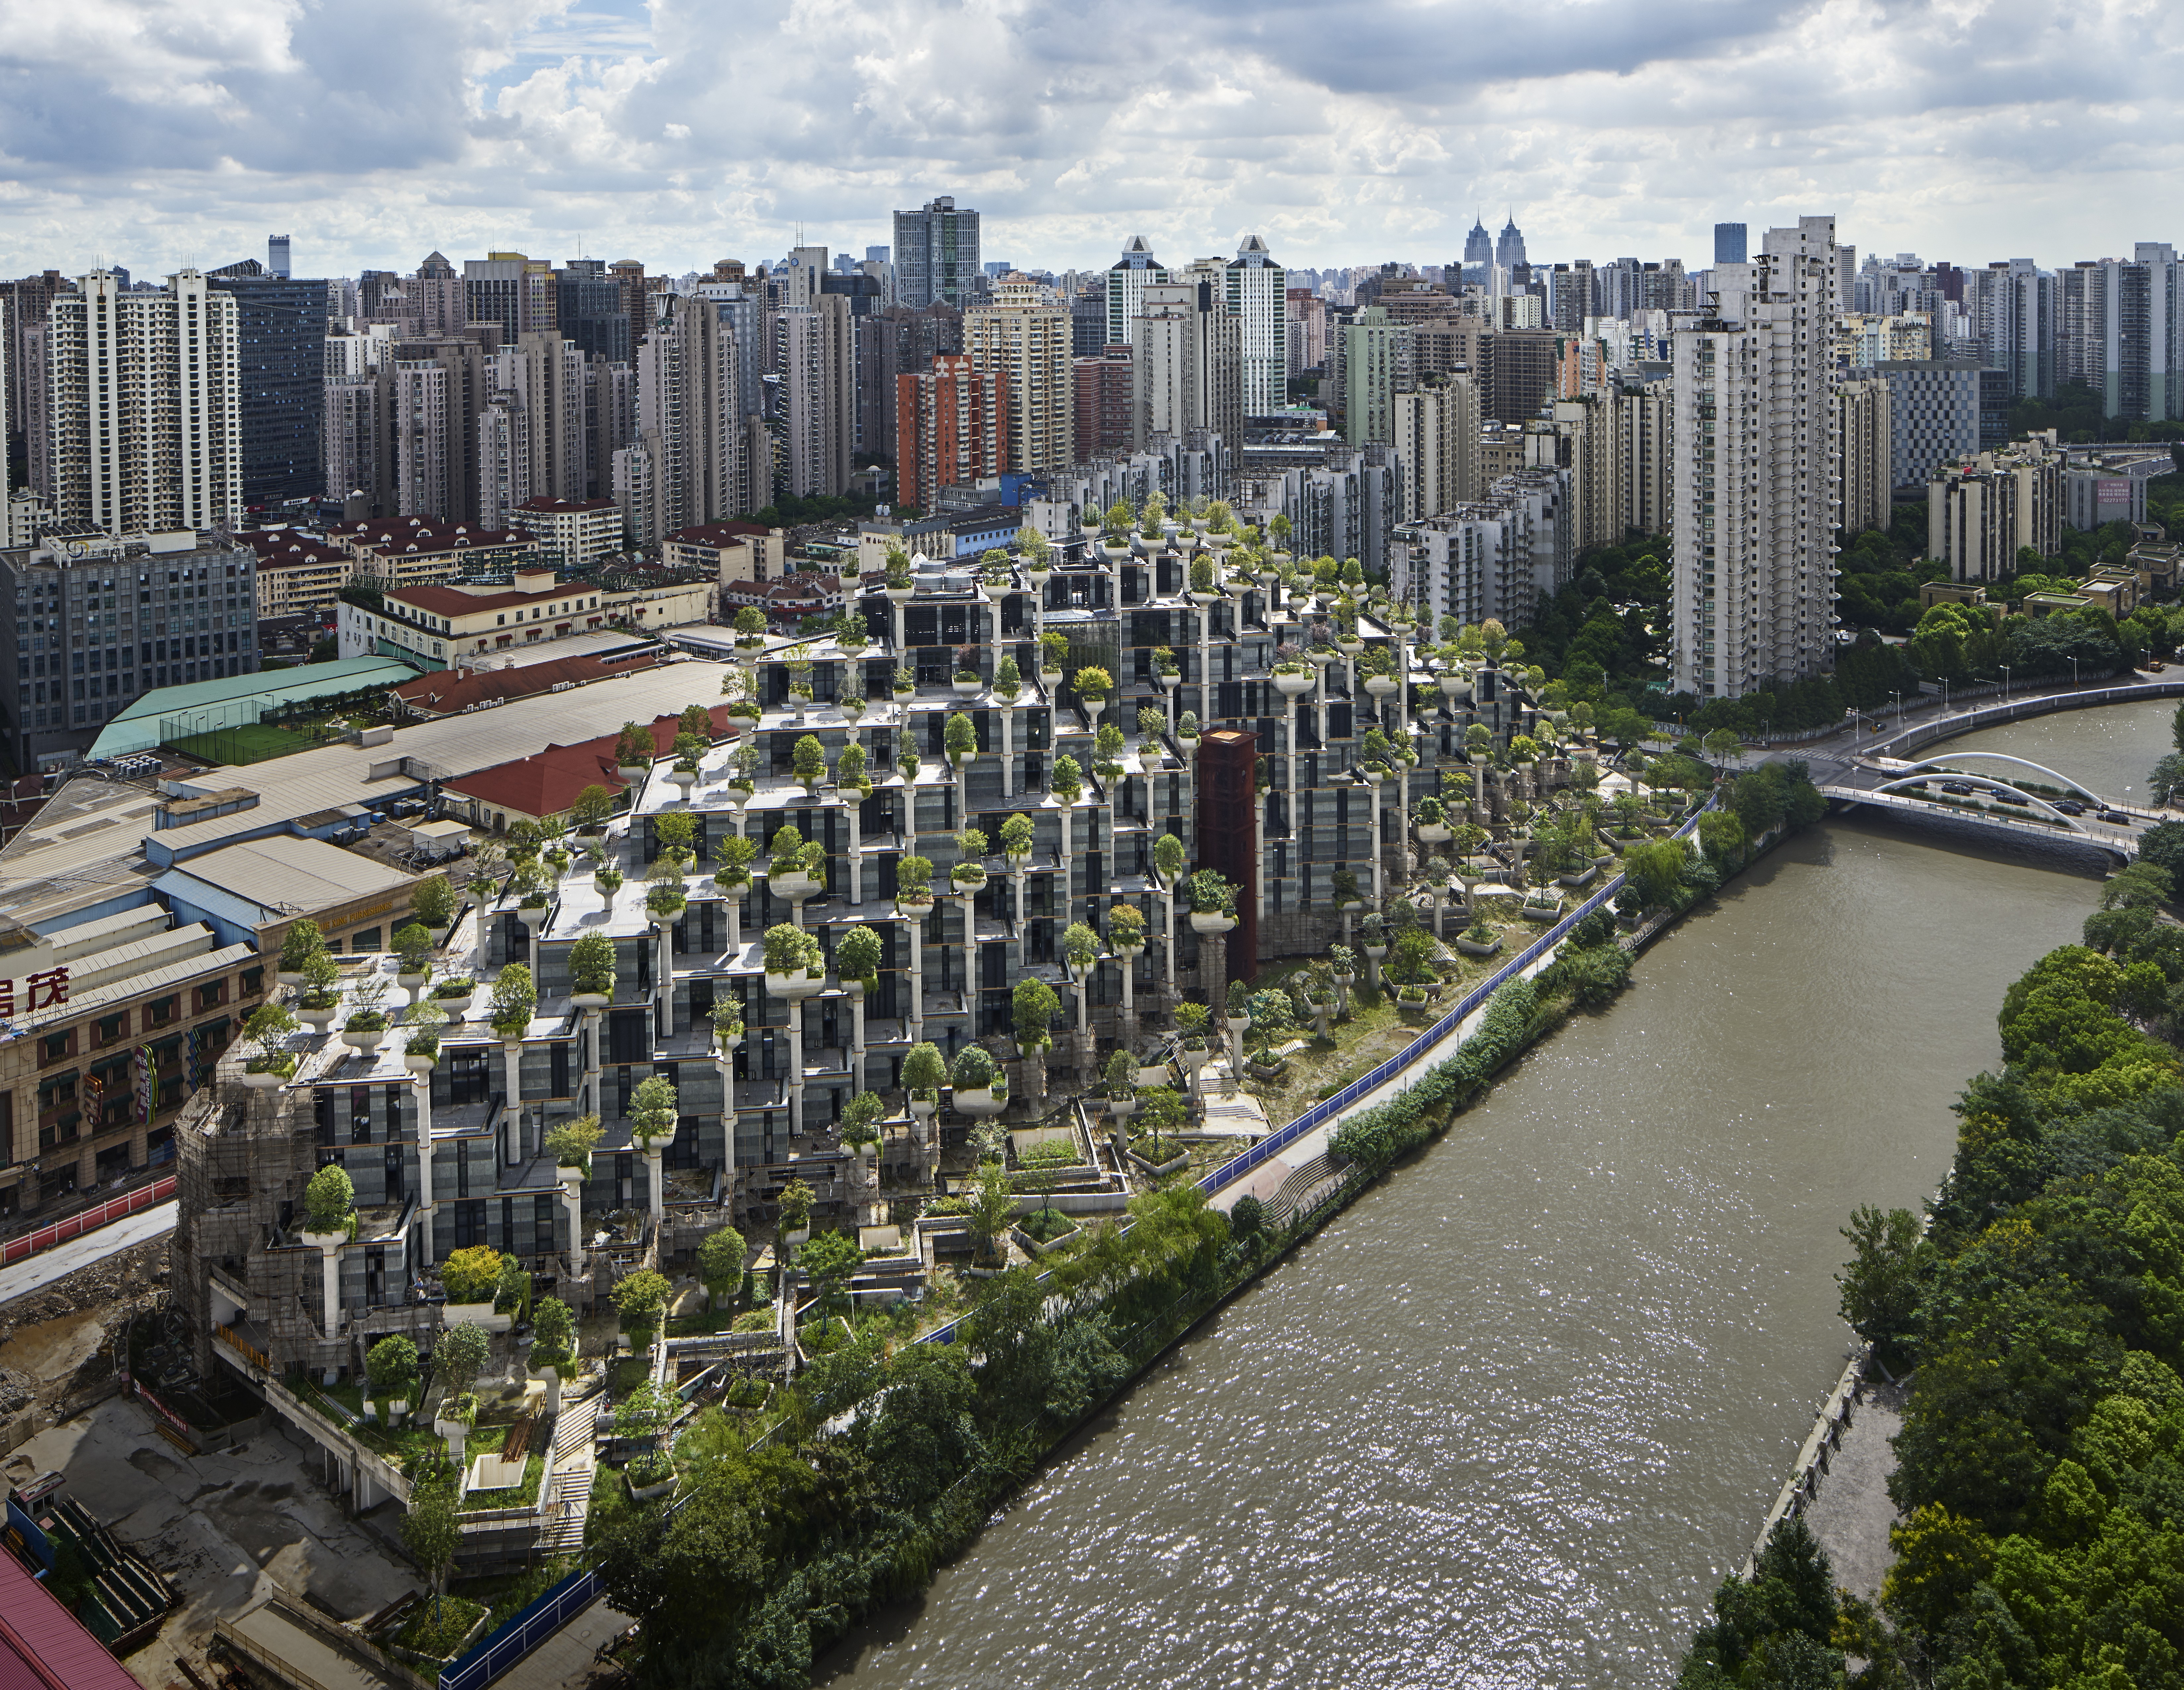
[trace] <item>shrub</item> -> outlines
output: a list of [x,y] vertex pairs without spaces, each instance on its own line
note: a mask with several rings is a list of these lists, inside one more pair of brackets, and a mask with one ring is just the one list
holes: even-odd
[[326,947],[323,934],[316,924],[307,919],[300,919],[292,925],[283,940],[280,955],[279,971],[294,973],[304,971],[307,960],[314,955],[326,953]]
[[1044,982],[1033,977],[1021,978],[1013,991],[1011,1004],[1013,1031],[1019,1047],[1027,1052],[1045,1047],[1051,1042],[1051,1025],[1061,1007],[1058,995]]
[[460,1322],[443,1331],[437,1338],[433,1356],[433,1369],[446,1387],[446,1398],[450,1404],[468,1394],[490,1354],[490,1337],[483,1327],[471,1322]]
[[1082,922],[1072,922],[1064,931],[1061,948],[1066,960],[1071,968],[1080,972],[1089,969],[1098,959],[1100,942],[1095,930]]
[[1006,818],[1000,827],[1000,847],[1005,853],[1014,858],[1028,857],[1034,849],[1035,833],[1034,825],[1028,814],[1016,814]]
[[449,1304],[465,1304],[485,1302],[498,1293],[504,1258],[497,1249],[488,1246],[473,1246],[454,1251],[442,1265],[442,1278]]
[[573,1311],[565,1301],[550,1297],[538,1300],[532,1313],[533,1341],[529,1362],[532,1367],[565,1367],[574,1362],[576,1331]]
[[488,1015],[493,1027],[504,1038],[519,1038],[528,1025],[537,1008],[537,994],[531,970],[523,964],[511,963],[504,966],[494,982]]
[[929,896],[933,865],[929,859],[920,855],[905,855],[896,864],[897,898],[919,898]]
[[764,966],[766,972],[777,976],[805,975],[821,960],[821,950],[816,937],[790,923],[779,923],[766,931],[763,942]]
[[447,876],[439,873],[421,881],[412,890],[412,911],[417,920],[433,930],[444,929],[452,919],[455,909],[455,894]]
[[1429,1140],[1437,1130],[1436,1115],[1468,1101],[1525,1047],[1530,1036],[1539,995],[1532,981],[1513,981],[1497,990],[1490,999],[1477,1031],[1448,1059],[1428,1070],[1401,1096],[1348,1119],[1331,1136],[1329,1152],[1331,1161],[1379,1168]]
[[869,982],[876,978],[883,954],[883,946],[876,932],[870,926],[861,925],[851,929],[836,942],[835,966],[840,978]]

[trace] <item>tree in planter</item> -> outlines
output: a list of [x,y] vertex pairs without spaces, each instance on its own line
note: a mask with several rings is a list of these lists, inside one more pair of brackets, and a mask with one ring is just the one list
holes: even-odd
[[400,1526],[404,1544],[429,1579],[433,1593],[433,1618],[436,1626],[441,1622],[446,1570],[460,1546],[461,1537],[453,1473],[415,1483]]
[[838,1126],[838,1137],[844,1144],[860,1151],[882,1142],[885,1104],[878,1093],[867,1091],[855,1094],[844,1104]]
[[1172,887],[1176,885],[1187,863],[1187,854],[1182,842],[1171,833],[1162,834],[1155,844],[1153,853],[1155,866],[1163,885]]
[[1025,1079],[1034,1104],[1045,1098],[1046,1091],[1046,1056],[1052,1042],[1051,1026],[1061,1006],[1057,994],[1043,981],[1028,976],[1019,979],[1011,997],[1012,1031],[1026,1063]]
[[864,791],[868,784],[866,778],[866,756],[861,744],[852,742],[845,746],[837,759],[836,779],[838,787],[846,791]]
[[1227,882],[1218,871],[1209,868],[1198,870],[1190,876],[1187,885],[1187,894],[1193,913],[1216,913],[1233,918],[1236,909],[1237,888]]
[[525,965],[512,962],[504,966],[495,981],[489,1001],[488,1020],[504,1040],[521,1037],[537,1010],[537,994],[532,970]]
[[615,1286],[611,1295],[622,1326],[629,1335],[634,1352],[648,1350],[658,1332],[672,1288],[665,1276],[652,1270],[641,1270],[625,1277]]
[[701,1242],[698,1253],[699,1278],[708,1292],[708,1312],[713,1311],[724,1288],[732,1293],[740,1288],[749,1254],[748,1244],[743,1235],[733,1227],[723,1226],[709,1232]]
[[677,1126],[678,1098],[676,1086],[664,1076],[655,1075],[640,1082],[632,1095],[629,1117],[632,1124],[632,1136],[640,1145],[663,1146],[674,1137]]
[[1088,665],[1075,670],[1070,678],[1071,687],[1078,697],[1089,705],[1101,705],[1114,692],[1112,675],[1102,666]]
[[824,1331],[828,1314],[844,1303],[850,1277],[866,1259],[854,1236],[844,1231],[827,1231],[816,1235],[798,1250],[797,1265],[814,1281]]
[[591,1154],[603,1131],[598,1115],[588,1115],[563,1123],[550,1129],[544,1137],[544,1148],[554,1157],[556,1166],[579,1170],[585,1181],[590,1179]]
[[412,910],[417,920],[433,931],[443,931],[454,916],[455,907],[455,895],[447,876],[442,874],[430,876],[417,884],[411,893]]
[[1176,1004],[1174,1017],[1184,1048],[1201,1051],[1206,1048],[1206,1032],[1212,1013],[1206,1005],[1189,999]]
[[1173,1159],[1181,1148],[1170,1135],[1181,1127],[1187,1116],[1187,1108],[1180,1094],[1171,1087],[1158,1086],[1140,1088],[1137,1094],[1139,1109],[1133,1123],[1139,1134],[1142,1148],[1135,1147],[1138,1154],[1156,1165]]
[[429,974],[433,948],[432,934],[422,925],[414,922],[398,928],[391,937],[400,971],[406,974]]
[[1064,804],[1074,804],[1082,796],[1084,790],[1083,770],[1074,759],[1065,754],[1056,758],[1050,776],[1050,789]]
[[855,981],[865,986],[868,992],[874,987],[883,953],[883,946],[874,929],[860,924],[842,936],[836,944],[835,964],[838,977],[845,982]]
[[1112,1053],[1102,1071],[1103,1094],[1112,1102],[1129,1102],[1136,1096],[1136,1059],[1129,1051],[1119,1048]]
[[576,941],[570,950],[569,966],[575,991],[580,994],[612,997],[616,981],[616,951],[614,942],[603,933],[588,933]]
[[969,1195],[968,1218],[979,1258],[989,1263],[998,1259],[997,1243],[1013,1220],[1016,1212],[1016,1197],[1002,1166],[999,1162],[983,1165],[976,1187]]
[[749,884],[749,866],[757,855],[758,843],[743,834],[730,833],[716,842],[714,855],[718,864],[714,877],[716,884],[733,892]]
[[1061,947],[1065,960],[1079,980],[1085,978],[1098,959],[1100,942],[1098,934],[1085,923],[1072,922],[1065,929]]
[[950,1080],[956,1092],[976,1091],[995,1087],[1004,1082],[991,1054],[980,1045],[974,1043],[967,1045],[956,1053],[950,1068]]
[[1014,814],[1005,819],[1000,831],[1000,847],[1005,854],[1014,859],[1026,859],[1033,853],[1035,838],[1034,826],[1028,814]]
[[307,919],[300,919],[292,925],[283,940],[280,955],[279,972],[298,973],[304,971],[306,964],[312,956],[326,953],[326,940],[317,924]]
[[825,779],[827,767],[823,746],[816,735],[805,734],[796,739],[792,752],[792,774],[799,781],[813,786]]
[[955,835],[958,862],[951,868],[951,882],[961,886],[974,886],[983,883],[983,859],[991,852],[990,842],[983,831],[976,827],[966,827]]
[[765,972],[777,976],[805,975],[822,960],[822,953],[817,938],[790,923],[780,923],[767,930],[762,944]]
[[1059,675],[1066,664],[1068,651],[1068,637],[1057,631],[1050,630],[1041,634],[1037,645],[1040,671],[1043,677]]
[[530,1308],[532,1289],[532,1276],[521,1267],[519,1259],[510,1254],[503,1256],[494,1298],[494,1313],[510,1315],[518,1323],[526,1319]]
[[322,1234],[349,1231],[354,1215],[354,1187],[347,1170],[337,1164],[329,1164],[316,1172],[305,1187],[307,1231]]
[[248,1059],[248,1072],[293,1074],[297,1060],[295,1054],[279,1048],[302,1025],[286,1008],[269,1001],[256,1009],[244,1024],[243,1035],[257,1045],[259,1054]]
[[900,1081],[914,1101],[937,1103],[939,1089],[947,1080],[947,1066],[936,1045],[928,1041],[914,1045],[904,1057]]
[[571,808],[570,818],[580,828],[593,830],[603,827],[614,814],[616,801],[613,792],[604,784],[593,783],[582,787]]
[[459,1411],[453,1418],[462,1417],[462,1412],[474,1412],[474,1405],[465,1403],[490,1355],[490,1337],[482,1326],[469,1322],[460,1322],[444,1330],[437,1339],[433,1356],[434,1372],[443,1385],[443,1412],[452,1407]]
[[808,1226],[816,1198],[813,1189],[800,1178],[793,1177],[784,1185],[779,1198],[780,1229],[784,1235],[801,1230]]
[[897,865],[897,899],[917,900],[929,897],[933,864],[930,859],[921,855],[906,855],[899,859]]
[[1286,991],[1269,990],[1250,994],[1245,1002],[1251,1025],[1250,1031],[1257,1035],[1260,1042],[1260,1059],[1262,1065],[1271,1066],[1273,1061],[1272,1048],[1274,1041],[1295,1031],[1295,1023],[1289,994]]
[[414,1341],[397,1333],[382,1338],[370,1348],[366,1356],[366,1372],[370,1398],[382,1407],[395,1401],[411,1401],[419,1375],[419,1352]]
[[975,756],[978,748],[975,725],[969,716],[961,712],[950,714],[944,729],[944,743],[946,753],[952,764],[961,759]]
[[1022,681],[1020,668],[1013,656],[1005,654],[997,664],[992,690],[1006,701],[1013,702],[1022,692]]

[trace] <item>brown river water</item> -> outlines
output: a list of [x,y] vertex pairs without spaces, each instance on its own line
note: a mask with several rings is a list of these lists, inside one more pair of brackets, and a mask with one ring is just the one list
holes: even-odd
[[[822,1663],[817,1682],[842,1687],[1558,1687],[1664,1685],[1719,1576],[1740,1560],[1843,1361],[1848,1335],[1836,1310],[1841,1225],[1858,1204],[1917,1206],[1947,1168],[1962,1081],[2000,1060],[1993,1017],[2003,987],[2044,951],[2072,940],[2098,895],[2099,858],[1992,847],[1968,832],[1848,818],[1793,839],[1646,953],[1630,991],[1605,1014],[1574,1020],[1529,1055],[1435,1147],[1368,1192],[1297,1254],[1190,1336],[1072,1441],[918,1603],[859,1632]],[[2032,758],[2120,797],[2167,748],[2170,703],[2048,717],[1956,742]]]

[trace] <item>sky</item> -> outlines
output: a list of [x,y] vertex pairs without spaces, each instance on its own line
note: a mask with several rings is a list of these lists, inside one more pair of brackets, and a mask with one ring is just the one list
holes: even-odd
[[1476,209],[1496,231],[1513,209],[1534,260],[1680,258],[1702,267],[1717,220],[1763,226],[1830,211],[1860,253],[1909,252],[1969,265],[2024,256],[2053,266],[2184,237],[2184,6],[2175,0],[23,0],[0,8],[0,275],[120,263],[141,277],[259,257],[269,233],[290,233],[298,275],[412,270],[427,252],[635,258],[665,273],[778,257],[795,238],[855,254],[892,240],[889,213],[945,192],[981,212],[983,257],[1053,270],[1105,266],[1139,232],[1167,259],[1228,253],[1251,231],[1292,267],[1456,259]]

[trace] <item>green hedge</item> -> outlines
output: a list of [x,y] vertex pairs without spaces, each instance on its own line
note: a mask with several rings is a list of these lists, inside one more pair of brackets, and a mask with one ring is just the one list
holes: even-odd
[[1329,1159],[1338,1166],[1355,1163],[1378,1169],[1431,1140],[1445,1123],[1446,1112],[1470,1099],[1530,1042],[1540,1003],[1538,991],[1530,981],[1517,980],[1507,983],[1490,996],[1479,1026],[1451,1058],[1433,1065],[1398,1097],[1348,1119],[1330,1135]]

